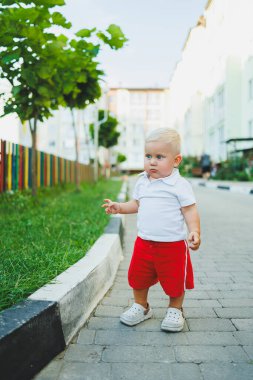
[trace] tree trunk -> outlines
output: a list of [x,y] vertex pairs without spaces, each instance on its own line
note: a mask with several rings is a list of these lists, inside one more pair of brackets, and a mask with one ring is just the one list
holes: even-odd
[[109,179],[111,175],[111,151],[109,147],[108,149],[108,163],[106,173],[106,178]]
[[71,107],[72,123],[72,125],[74,133],[75,141],[75,151],[76,155],[75,166],[75,178],[76,190],[79,191],[80,191],[80,176],[79,157],[79,149],[78,138],[78,134],[76,128],[75,120],[74,115],[74,111]]
[[29,120],[29,124],[32,140],[32,195],[34,198],[37,194],[37,134],[36,136],[37,129],[37,118],[35,118],[34,117],[33,126],[31,120]]

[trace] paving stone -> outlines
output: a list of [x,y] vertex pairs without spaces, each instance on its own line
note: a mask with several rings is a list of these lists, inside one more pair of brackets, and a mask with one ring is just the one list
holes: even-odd
[[65,362],[61,370],[58,380],[102,380],[100,379],[107,380],[111,380],[111,368],[110,364],[106,363],[92,363],[70,362]]
[[104,297],[102,301],[101,302],[102,305],[104,305],[119,306],[126,307],[130,305],[130,297],[129,299],[120,297]]
[[131,290],[132,292],[132,288],[129,285],[124,282],[126,281],[122,282],[118,282],[120,281],[116,282],[115,282],[113,286],[113,289],[116,290]]
[[233,290],[229,291],[221,291],[221,297],[216,297],[219,298],[246,298],[253,299],[253,293],[252,291],[244,290]]
[[221,304],[217,301],[219,300],[209,299],[185,299],[184,301],[184,305],[182,306],[189,308],[194,307],[192,308],[199,307],[197,308],[210,307],[221,307]]
[[208,278],[202,278],[201,281],[202,284],[228,284],[230,285],[234,283],[234,281],[231,277],[231,279],[227,277],[225,278],[218,278],[220,277],[215,278],[211,277],[206,277]]
[[91,330],[88,330],[86,326],[85,327],[81,329],[78,335],[77,342],[79,344],[93,344],[95,336],[95,331]]
[[218,300],[223,307],[253,307],[253,299],[249,299],[245,298],[243,299],[220,299]]
[[206,307],[204,308],[186,308],[185,306],[184,310],[184,314],[186,318],[216,318],[217,316],[213,309],[211,308]]
[[245,351],[250,359],[251,360],[253,361],[253,340],[251,343],[252,345],[248,346],[243,346],[244,351]]
[[237,339],[240,344],[245,345],[252,345],[253,339],[253,332],[245,331],[235,331],[237,332],[233,332],[234,337]]
[[207,291],[195,291],[194,290],[186,292],[186,294],[185,298],[188,299],[209,299],[209,295],[208,295]]
[[100,361],[101,359],[103,348],[102,346],[94,345],[93,345],[92,345],[70,344],[66,351],[64,358],[64,361],[77,361],[89,363],[96,363]]
[[202,379],[198,366],[193,364],[169,363],[154,363],[131,363],[131,366],[127,363],[116,363],[112,364],[112,380],[131,380],[135,379],[142,380],[152,380],[156,379],[163,380],[198,380]]
[[200,319],[196,319],[189,319],[187,320],[188,326],[190,331],[235,331],[235,327],[234,326],[229,319],[212,318]]
[[246,361],[248,358],[242,348],[238,346],[229,346],[225,347],[219,346],[210,346],[201,345],[197,346],[175,346],[174,348],[176,360],[179,362],[192,362],[197,363],[217,361],[228,362],[237,361],[235,362],[242,361]]
[[129,331],[129,327],[125,325],[124,325],[120,322],[119,318],[112,317],[91,317],[88,323],[88,329],[95,330],[108,330],[108,331],[116,329],[128,329]]
[[216,308],[214,309],[217,315],[222,318],[253,318],[253,306],[252,308],[244,307],[239,307],[237,308],[235,307],[231,308],[227,307],[225,308]]
[[114,296],[118,296],[123,298],[128,299],[132,296],[132,290],[128,289],[130,290],[117,290],[113,288],[108,295],[114,297]]
[[215,284],[208,283],[204,284],[206,283],[201,283],[197,286],[195,286],[195,289],[198,290],[202,291],[205,290],[217,290],[217,286],[215,282]]
[[188,341],[189,345],[219,345],[223,346],[228,345],[237,345],[239,344],[238,340],[234,337],[232,332],[207,332],[209,331],[201,332],[195,332],[189,331],[191,332],[186,332],[185,335]]
[[242,363],[207,363],[199,365],[204,379],[205,380],[249,380],[253,378],[253,365],[245,363],[241,364]]
[[53,360],[41,371],[39,373],[36,377],[36,380],[53,380],[57,379],[60,372],[61,368],[63,364],[63,360]]
[[205,274],[206,274],[206,277],[211,278],[216,278],[214,279],[221,278],[231,278],[231,274],[227,272],[223,271],[224,272],[220,272],[208,270]]
[[140,363],[143,362],[148,362],[171,363],[175,361],[174,353],[172,347],[168,347],[148,346],[110,346],[105,349],[103,353],[102,360],[105,362],[117,362],[122,363],[127,362],[131,363],[136,362]]
[[188,344],[184,333],[175,334],[175,333],[156,332],[117,330],[105,331],[101,330],[96,332],[95,343],[101,345],[128,345],[135,346],[140,345],[144,346],[148,345],[168,346],[180,344]]
[[235,325],[238,330],[240,330],[253,331],[253,319],[232,319],[233,324]]
[[221,291],[217,290],[214,291],[212,290],[208,291],[207,290],[208,296],[207,298],[217,300],[215,299],[223,298],[224,298],[224,297]]
[[95,314],[93,314],[97,317],[118,317],[121,315],[125,308],[118,306],[113,306],[99,305],[96,309]]

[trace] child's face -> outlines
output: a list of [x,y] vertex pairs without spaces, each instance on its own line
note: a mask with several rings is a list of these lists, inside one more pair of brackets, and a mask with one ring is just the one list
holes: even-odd
[[180,163],[183,157],[179,154],[175,154],[170,144],[158,141],[156,142],[150,142],[146,143],[145,148],[145,153],[144,168],[151,178],[156,179],[168,176],[172,173],[174,167],[177,167]]

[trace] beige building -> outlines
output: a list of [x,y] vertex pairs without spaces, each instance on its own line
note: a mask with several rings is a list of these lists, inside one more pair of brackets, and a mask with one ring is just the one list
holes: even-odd
[[109,110],[116,116],[120,123],[118,129],[121,133],[118,144],[114,149],[123,154],[127,157],[127,161],[123,162],[120,167],[124,170],[143,170],[144,144],[145,135],[150,131],[157,128],[168,126],[168,97],[169,91],[165,88],[111,88],[108,93],[109,101]]
[[244,149],[250,146],[251,142],[238,141],[237,146],[226,144],[227,140],[242,139],[253,137],[253,25],[252,21],[253,9],[253,0],[209,0],[203,13],[199,19],[196,26],[191,29],[184,45],[181,59],[178,63],[172,77],[170,85],[169,120],[169,125],[179,130],[183,138],[183,153],[187,155],[199,156],[204,152],[209,153],[216,162],[226,159],[228,149]]

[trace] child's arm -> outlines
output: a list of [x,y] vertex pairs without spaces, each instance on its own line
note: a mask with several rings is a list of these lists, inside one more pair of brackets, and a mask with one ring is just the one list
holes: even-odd
[[104,207],[107,214],[118,214],[116,213],[124,214],[138,213],[139,202],[136,200],[132,200],[128,202],[121,203],[117,202],[114,202],[109,199],[104,199],[105,203],[100,207]]
[[192,250],[196,250],[199,248],[201,240],[200,239],[200,220],[196,204],[180,208],[182,212],[189,231],[188,239],[190,247]]

